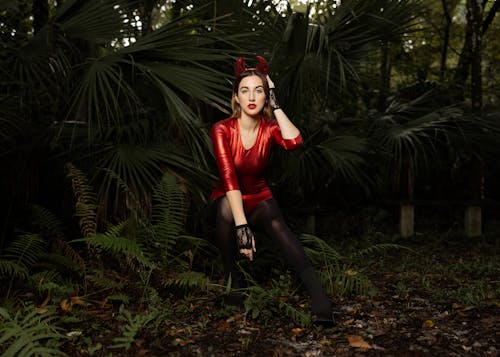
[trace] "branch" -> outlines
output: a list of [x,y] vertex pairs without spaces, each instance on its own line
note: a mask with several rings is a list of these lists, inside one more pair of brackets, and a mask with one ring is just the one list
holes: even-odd
[[495,0],[488,14],[483,22],[482,27],[482,34],[484,35],[488,28],[492,22],[494,18],[500,7],[500,2],[499,0]]

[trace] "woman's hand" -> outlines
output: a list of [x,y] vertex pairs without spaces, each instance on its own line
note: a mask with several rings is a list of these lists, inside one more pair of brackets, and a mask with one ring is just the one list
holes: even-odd
[[247,257],[251,262],[253,259],[253,253],[256,252],[255,241],[253,233],[247,224],[243,224],[235,227],[237,241],[239,252]]

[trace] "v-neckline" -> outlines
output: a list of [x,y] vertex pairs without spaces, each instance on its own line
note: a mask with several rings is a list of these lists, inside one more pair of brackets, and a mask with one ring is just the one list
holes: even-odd
[[261,130],[262,124],[262,118],[260,118],[259,121],[257,132],[255,139],[252,145],[248,148],[246,148],[243,144],[242,135],[241,137],[240,123],[238,119],[236,119],[237,122],[238,134],[241,145],[244,151],[250,151],[256,144],[259,138]]

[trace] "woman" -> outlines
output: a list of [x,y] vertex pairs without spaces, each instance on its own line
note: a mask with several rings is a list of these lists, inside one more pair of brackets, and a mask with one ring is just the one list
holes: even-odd
[[264,58],[257,56],[259,63],[256,68],[246,68],[244,59],[240,58],[235,65],[236,79],[233,86],[232,105],[233,112],[230,118],[215,123],[211,130],[214,152],[220,177],[218,185],[211,195],[211,209],[215,210],[217,241],[221,252],[226,279],[231,279],[233,287],[239,287],[239,279],[236,267],[236,260],[238,251],[252,261],[256,250],[256,246],[253,231],[259,231],[275,239],[287,262],[300,277],[310,293],[311,303],[312,323],[324,325],[333,325],[331,304],[316,275],[296,235],[292,232],[284,221],[278,205],[265,181],[265,169],[273,144],[278,144],[287,150],[292,150],[302,145],[302,138],[300,132],[290,120],[277,102],[274,91],[274,84],[268,75],[268,65]]

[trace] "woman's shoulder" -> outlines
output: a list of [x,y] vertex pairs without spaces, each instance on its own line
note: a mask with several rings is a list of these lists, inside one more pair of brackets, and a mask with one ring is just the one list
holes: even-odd
[[223,119],[214,123],[212,127],[213,129],[230,128],[234,127],[235,126],[237,121],[236,118],[231,117],[229,118]]

